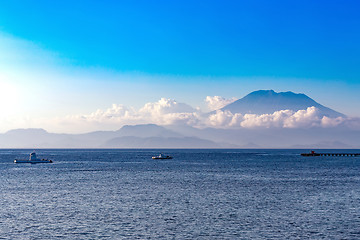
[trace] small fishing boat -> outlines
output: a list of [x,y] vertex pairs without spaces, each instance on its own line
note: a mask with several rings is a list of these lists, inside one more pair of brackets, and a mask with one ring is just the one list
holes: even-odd
[[159,156],[153,156],[152,159],[172,159],[173,157],[166,155],[165,155],[161,153]]
[[15,158],[14,163],[29,163],[33,164],[38,163],[52,163],[52,160],[48,159],[40,159],[36,157],[36,153],[34,152],[33,151],[30,155],[29,159],[16,159]]
[[320,154],[319,153],[315,153],[315,151],[311,151],[310,153],[301,153],[301,156],[320,156]]

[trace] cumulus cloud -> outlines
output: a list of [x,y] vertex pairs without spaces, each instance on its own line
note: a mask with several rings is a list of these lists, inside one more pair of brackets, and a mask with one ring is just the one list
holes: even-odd
[[137,113],[133,108],[129,108],[124,106],[120,104],[113,104],[109,109],[103,110],[99,109],[92,113],[85,115],[79,115],[67,116],[66,119],[70,121],[73,120],[77,120],[87,122],[115,122],[130,121],[138,119],[139,117]]
[[160,115],[174,113],[191,113],[196,111],[195,109],[188,105],[184,103],[179,103],[176,101],[171,99],[161,98],[158,102],[152,103],[146,103],[143,108],[142,108],[138,111],[141,113],[155,115]]
[[242,127],[247,128],[299,128],[322,127],[334,127],[338,126],[343,123],[345,119],[341,117],[335,118],[331,118],[324,116],[320,114],[318,109],[314,107],[310,107],[305,110],[300,110],[295,112],[290,110],[285,110],[277,111],[271,114],[263,114],[259,115],[255,114],[232,114],[231,112],[218,110],[213,114],[208,117],[207,121],[208,125],[215,127],[236,128]]
[[158,102],[145,104],[144,107],[139,110],[139,114],[143,118],[148,120],[149,122],[162,125],[179,124],[193,125],[197,123],[200,116],[200,112],[192,107],[184,103],[180,103],[174,100],[170,99],[161,98]]
[[208,96],[207,96],[205,100],[209,109],[212,110],[216,110],[220,109],[225,106],[237,100],[239,100],[238,99],[234,97],[230,99],[226,99],[222,97],[218,96],[212,96],[214,97]]
[[205,124],[214,127],[227,127],[232,125],[231,123],[236,116],[236,113],[235,115],[233,114],[229,111],[225,111],[217,110],[216,113],[210,115],[205,121],[206,121]]
[[87,129],[95,130],[104,129],[108,130],[113,129],[117,129],[124,125],[131,124],[146,124],[151,123],[160,125],[181,124],[183,125],[198,126],[201,116],[201,112],[186,104],[177,102],[176,100],[162,98],[156,102],[147,103],[139,110],[119,104],[113,104],[110,108],[103,110],[99,109],[89,114],[68,116],[64,118],[57,119],[56,122],[61,125],[62,125],[68,129],[71,125],[76,126],[76,131],[81,132]]
[[346,121],[350,122],[346,119],[341,117],[334,118],[330,118],[325,116],[321,119],[321,125],[325,127],[335,127],[345,122]]
[[119,104],[113,104],[110,108],[103,110],[100,109],[90,114],[70,116],[57,120],[69,130],[69,126],[76,126],[77,131],[88,129],[93,130],[111,130],[118,129],[124,125],[129,124],[146,124],[151,123],[161,125],[186,125],[199,128],[209,127],[229,129],[246,128],[302,128],[321,127],[328,128],[351,124],[352,126],[359,125],[360,119],[350,120],[342,117],[334,118],[330,118],[322,115],[317,108],[313,107],[298,111],[286,110],[277,111],[271,114],[244,114],[236,113],[234,114],[229,111],[218,110],[210,115],[202,112],[184,103],[180,103],[171,99],[161,98],[160,101],[147,103],[139,110]]

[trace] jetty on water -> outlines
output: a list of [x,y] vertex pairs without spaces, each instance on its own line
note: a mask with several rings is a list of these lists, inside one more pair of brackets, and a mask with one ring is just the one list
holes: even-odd
[[305,157],[316,156],[331,156],[348,157],[353,157],[360,156],[360,153],[315,153],[315,151],[311,151],[310,153],[301,153],[301,156],[307,156]]

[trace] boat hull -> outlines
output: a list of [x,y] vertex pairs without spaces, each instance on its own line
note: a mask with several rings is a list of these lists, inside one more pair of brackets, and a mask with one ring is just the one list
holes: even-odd
[[32,164],[41,163],[52,163],[52,160],[45,159],[33,160],[20,159],[16,159],[15,158],[14,163],[28,163]]
[[173,159],[173,157],[152,157],[152,159]]

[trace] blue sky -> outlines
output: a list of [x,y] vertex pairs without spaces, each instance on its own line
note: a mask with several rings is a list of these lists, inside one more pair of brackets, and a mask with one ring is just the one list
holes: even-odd
[[1,30],[17,37],[31,41],[46,49],[59,53],[60,57],[73,60],[72,64],[83,66],[99,66],[121,71],[138,71],[156,74],[165,74],[227,76],[266,76],[335,79],[350,81],[357,81],[360,75],[359,62],[360,19],[358,12],[360,5],[357,1],[273,1],[205,1],[196,3],[191,1],[62,1],[55,3],[51,1],[9,1],[1,3],[0,14]]
[[[1,80],[23,95],[29,90],[47,97],[45,102],[35,97],[30,101],[19,102],[17,106],[20,112],[26,112],[29,107],[40,116],[48,115],[57,116],[68,114],[85,113],[117,103],[138,107],[147,102],[155,101],[162,97],[171,98],[200,107],[205,96],[242,97],[252,91],[260,89],[273,89],[277,91],[303,92],[322,104],[353,116],[360,116],[359,104],[360,76],[360,2],[356,1],[163,1],[14,1],[0,2],[0,49],[3,53],[0,62]],[[62,91],[62,99],[55,96]]]

